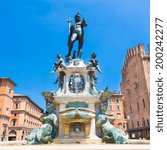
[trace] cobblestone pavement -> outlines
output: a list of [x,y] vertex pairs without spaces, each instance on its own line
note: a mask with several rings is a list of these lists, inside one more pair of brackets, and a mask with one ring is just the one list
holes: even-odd
[[50,145],[34,145],[26,146],[28,145],[18,146],[0,146],[0,150],[148,150],[150,149],[150,145],[148,144],[58,144],[54,145],[52,144]]

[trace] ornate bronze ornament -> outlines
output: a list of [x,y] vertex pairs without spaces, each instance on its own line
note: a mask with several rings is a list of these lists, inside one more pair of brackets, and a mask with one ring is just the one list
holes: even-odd
[[74,94],[82,93],[84,89],[85,85],[84,79],[82,75],[78,73],[73,73],[75,74],[71,75],[69,82],[69,89],[71,93],[76,93]]

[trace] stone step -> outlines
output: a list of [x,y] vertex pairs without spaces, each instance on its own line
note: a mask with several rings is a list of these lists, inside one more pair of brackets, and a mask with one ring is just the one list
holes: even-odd
[[103,141],[99,138],[97,139],[93,139],[79,138],[72,138],[74,139],[71,138],[69,139],[57,139],[53,140],[53,143],[58,144],[101,144],[102,142]]

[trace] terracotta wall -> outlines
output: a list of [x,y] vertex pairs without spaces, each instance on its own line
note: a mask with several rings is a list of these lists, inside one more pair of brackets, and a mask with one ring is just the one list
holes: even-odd
[[122,71],[121,91],[125,98],[125,112],[128,124],[128,129],[132,129],[144,127],[149,127],[150,121],[150,97],[149,99],[150,91],[150,85],[149,87],[150,79],[150,58],[149,53],[146,53],[143,44],[142,44],[130,49],[129,49],[126,57]]
[[127,129],[126,125],[126,121],[124,113],[124,105],[123,107],[124,100],[123,96],[119,94],[115,94],[109,99],[108,100],[108,111],[107,109],[106,114],[111,115],[109,114],[113,114],[115,118],[115,121],[113,122],[115,127],[122,129],[125,131]]
[[[26,135],[28,135],[32,129],[40,127],[41,123],[39,119],[42,113],[41,114],[42,109],[35,104],[29,97],[24,95],[14,94],[14,88],[16,84],[11,80],[8,78],[0,78],[0,141],[15,140],[21,140],[25,139]],[[17,135],[14,138],[13,135]],[[16,105],[17,103],[17,107],[16,109]]]

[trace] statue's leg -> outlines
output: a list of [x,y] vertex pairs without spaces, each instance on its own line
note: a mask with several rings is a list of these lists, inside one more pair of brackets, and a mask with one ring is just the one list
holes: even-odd
[[81,35],[78,40],[79,44],[78,42],[78,54],[77,55],[79,59],[82,55],[82,49],[84,41],[83,35]]
[[71,42],[71,36],[73,35],[69,35],[68,40],[68,45],[67,43],[68,47],[68,52],[66,56],[67,57],[69,57],[70,56],[72,47]]
[[68,45],[68,53],[66,57],[68,57],[72,54],[71,53],[73,47],[73,44],[77,37],[77,34],[75,33],[74,32],[69,40]]
[[71,54],[71,52],[73,45],[74,42],[72,41],[71,40],[68,44],[68,53],[66,57],[69,57]]

